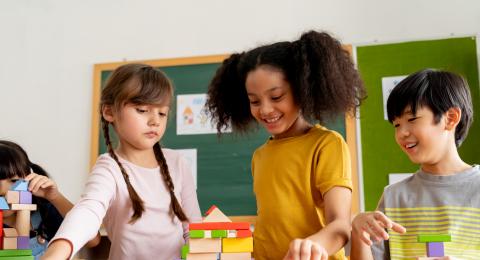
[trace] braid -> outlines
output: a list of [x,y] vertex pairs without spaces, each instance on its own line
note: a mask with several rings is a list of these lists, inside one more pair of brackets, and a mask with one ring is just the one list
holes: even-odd
[[188,221],[188,219],[183,210],[175,195],[174,190],[174,185],[171,177],[169,172],[167,163],[160,146],[159,143],[156,143],[153,148],[154,150],[155,156],[160,167],[160,171],[169,191],[171,199],[171,209],[176,216],[182,221]]
[[111,157],[116,161],[120,168],[123,177],[126,183],[128,192],[131,200],[134,212],[131,219],[130,219],[129,223],[133,223],[140,218],[145,210],[143,200],[139,196],[131,184],[129,177],[124,168],[120,162],[117,155],[114,153],[111,142],[109,132],[109,124],[102,116],[102,124],[103,132],[108,151]]

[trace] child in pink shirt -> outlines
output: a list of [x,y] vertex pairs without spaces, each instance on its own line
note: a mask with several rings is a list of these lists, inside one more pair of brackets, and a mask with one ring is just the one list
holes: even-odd
[[[161,148],[159,142],[165,131],[169,110],[173,95],[173,85],[162,72],[150,66],[141,64],[128,64],[120,67],[113,72],[102,92],[101,105],[102,126],[108,150],[107,154],[101,155],[94,166],[81,199],[68,214],[50,245],[43,259],[65,259],[71,257],[90,239],[94,237],[103,222],[111,242],[109,259],[157,259],[160,255],[163,260],[180,258],[180,250],[188,234],[188,221],[201,222],[201,216],[191,171],[186,161],[175,151]],[[109,131],[110,123],[119,138],[118,146],[113,149]]]

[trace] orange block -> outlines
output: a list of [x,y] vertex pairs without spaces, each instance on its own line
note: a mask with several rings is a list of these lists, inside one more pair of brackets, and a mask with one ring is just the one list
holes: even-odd
[[249,230],[251,225],[247,222],[210,222],[208,223],[190,223],[189,225],[189,229],[192,230]]
[[252,236],[252,232],[249,230],[238,230],[236,233],[236,237],[239,238],[253,237]]

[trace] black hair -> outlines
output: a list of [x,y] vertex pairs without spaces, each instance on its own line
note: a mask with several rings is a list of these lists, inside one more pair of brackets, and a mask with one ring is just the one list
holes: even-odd
[[[49,177],[48,173],[39,165],[31,162],[25,150],[19,145],[13,142],[5,140],[0,140],[0,180],[19,178],[23,179],[32,172],[44,176]],[[34,196],[32,196],[32,203],[37,205],[42,221],[35,232],[45,238],[49,240],[54,236],[58,229],[62,220],[53,221],[51,218],[58,218],[59,214],[52,214],[52,209],[53,205],[49,203],[46,199]]]
[[473,107],[469,87],[467,81],[462,77],[452,72],[430,69],[424,69],[410,75],[396,85],[388,97],[387,104],[388,121],[392,123],[394,119],[403,115],[406,108],[410,108],[414,116],[419,107],[426,107],[430,109],[434,115],[434,122],[438,123],[446,112],[451,108],[458,107],[461,111],[461,118],[455,130],[455,143],[458,148],[465,139],[473,120]]
[[212,117],[219,133],[231,123],[234,130],[241,132],[247,132],[255,121],[250,112],[250,106],[245,84],[248,73],[262,66],[269,66],[282,72],[286,80],[291,86],[295,102],[299,107],[304,118],[308,120],[315,119],[322,122],[336,118],[337,114],[349,112],[354,115],[358,106],[365,97],[365,90],[357,70],[356,70],[349,54],[335,38],[324,32],[309,31],[303,34],[300,39],[292,42],[279,42],[255,48],[246,52],[233,54],[227,59],[223,63],[217,71],[209,86],[206,108]]

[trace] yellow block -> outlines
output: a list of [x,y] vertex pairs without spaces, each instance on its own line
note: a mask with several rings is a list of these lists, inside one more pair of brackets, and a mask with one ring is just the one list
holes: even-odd
[[252,252],[253,250],[253,237],[249,237],[245,238],[223,238],[222,241],[222,252],[227,252],[225,253],[232,252],[230,253],[241,252]]

